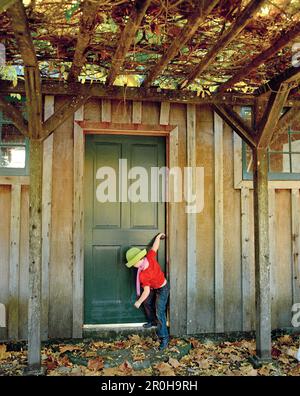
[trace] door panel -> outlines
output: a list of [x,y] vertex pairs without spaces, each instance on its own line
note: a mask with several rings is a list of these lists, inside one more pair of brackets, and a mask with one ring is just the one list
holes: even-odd
[[[165,202],[151,202],[151,167],[165,167],[165,141],[163,137],[151,137],[91,135],[86,135],[85,186],[85,268],[84,291],[85,297],[84,312],[86,324],[125,323],[145,322],[145,316],[142,309],[137,310],[133,305],[136,300],[135,282],[136,274],[136,269],[129,269],[125,266],[127,249],[133,246],[150,249],[154,236],[159,232],[165,232]],[[148,198],[150,202],[126,202],[118,196],[121,190],[133,187],[139,195],[141,191],[133,186],[137,179],[130,180],[119,170],[119,159],[127,159],[128,172],[134,167],[143,167],[149,176],[148,185],[142,192],[143,200]],[[110,167],[115,170],[116,180],[116,202],[98,202],[96,193],[101,180],[98,171],[102,167]],[[157,257],[161,266],[165,272],[165,244],[163,240]],[[134,177],[134,173],[128,175]]]

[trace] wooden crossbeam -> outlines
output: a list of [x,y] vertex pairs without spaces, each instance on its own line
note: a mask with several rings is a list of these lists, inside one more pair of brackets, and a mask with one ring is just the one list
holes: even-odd
[[239,33],[243,30],[253,16],[259,9],[265,0],[251,0],[249,4],[245,8],[241,14],[237,19],[233,25],[228,28],[222,36],[218,39],[213,47],[209,50],[207,54],[198,65],[197,65],[183,82],[181,85],[181,89],[193,82],[215,59],[218,53],[226,48],[227,45],[236,38]]
[[67,81],[76,81],[79,75],[86,60],[86,51],[89,44],[94,33],[95,29],[97,25],[97,14],[98,2],[94,0],[86,0],[83,5],[82,14],[81,21],[80,19],[79,33],[77,38],[77,42],[73,59],[72,65],[69,72]]
[[291,87],[291,83],[285,82],[280,84],[279,88],[275,91],[270,94],[269,100],[262,118],[258,126],[257,139],[257,148],[265,148],[269,145],[280,117],[283,107],[285,104],[289,94]]
[[115,79],[120,72],[125,59],[127,53],[134,40],[137,31],[147,10],[147,9],[151,2],[151,0],[136,0],[134,4],[130,15],[127,23],[123,31],[122,31],[118,46],[113,58],[111,68],[109,71],[106,82],[107,85],[111,85],[114,83]]
[[288,128],[293,122],[298,121],[300,120],[300,107],[293,107],[295,108],[290,108],[279,120],[276,127],[270,143],[271,145],[282,135],[287,133]]
[[43,132],[41,137],[43,141],[57,128],[66,120],[71,116],[88,100],[90,96],[86,94],[87,95],[79,95],[75,96],[70,99],[66,100],[66,101],[59,109],[55,111],[55,113],[46,120],[43,125]]
[[298,36],[300,32],[300,21],[294,25],[287,31],[282,32],[279,37],[272,44],[269,48],[262,52],[249,63],[244,67],[240,69],[240,70],[224,83],[218,87],[218,92],[224,92],[238,82],[241,81],[253,71],[255,70],[267,60],[283,48]]
[[0,107],[2,110],[11,120],[16,127],[25,137],[29,137],[28,125],[21,112],[21,111],[12,104],[8,102],[1,96],[0,97]]
[[213,107],[218,115],[246,142],[249,146],[253,148],[256,146],[255,135],[255,131],[247,125],[243,119],[228,105],[222,104],[215,104]]
[[294,83],[294,87],[297,87],[300,83],[296,81],[300,79],[300,67],[290,67],[283,72],[277,75],[268,82],[264,84],[258,88],[254,91],[254,95],[258,96],[266,93],[270,91],[276,91],[276,90],[280,84],[284,82],[287,83]]
[[42,129],[42,99],[40,74],[36,54],[34,47],[24,6],[21,0],[17,0],[7,11],[7,13],[10,18],[11,23],[22,59],[24,64],[25,88],[26,94],[26,101],[28,117],[29,133],[33,138],[39,138],[39,135]]
[[162,72],[178,53],[183,46],[193,37],[200,25],[205,19],[217,4],[220,0],[209,1],[211,0],[206,0],[202,7],[199,6],[197,10],[187,21],[184,27],[168,49],[165,54],[161,57],[159,61],[150,71],[148,75],[143,82],[142,86],[149,87],[159,74]]

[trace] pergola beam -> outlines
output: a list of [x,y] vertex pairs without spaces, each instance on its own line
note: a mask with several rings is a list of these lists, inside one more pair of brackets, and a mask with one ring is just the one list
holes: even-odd
[[39,68],[37,59],[24,6],[21,0],[18,0],[6,11],[10,19],[17,43],[24,65],[26,101],[28,115],[29,133],[33,138],[39,138],[39,135],[42,129],[42,103],[41,82]]
[[250,20],[260,7],[265,0],[251,0],[249,4],[245,8],[237,19],[225,32],[217,41],[214,46],[210,49],[206,55],[198,65],[197,65],[183,82],[181,85],[181,89],[185,87],[192,83],[203,71],[207,69],[210,64],[214,61],[219,52],[225,49],[228,44],[233,41],[249,22]]
[[255,147],[256,143],[255,138],[255,133],[253,129],[249,127],[241,117],[229,106],[225,104],[215,104],[214,107],[215,110],[224,121],[251,147]]
[[282,32],[279,37],[272,44],[269,48],[262,52],[249,63],[245,66],[240,69],[240,70],[224,83],[218,87],[218,92],[224,92],[238,82],[241,81],[271,57],[287,45],[299,35],[300,31],[300,21],[289,30]]
[[293,107],[295,108],[290,108],[279,120],[278,122],[272,138],[271,139],[270,144],[274,143],[282,134],[286,133],[288,127],[294,122],[300,120],[300,107]]
[[271,93],[270,97],[261,121],[258,127],[257,138],[257,146],[261,148],[266,148],[268,147],[274,133],[277,124],[280,118],[282,110],[285,104],[289,94],[291,88],[291,84],[287,82],[281,83],[277,91]]
[[90,95],[78,95],[71,98],[72,99],[67,99],[65,103],[51,116],[44,122],[43,127],[43,133],[41,137],[43,141],[57,128],[66,120],[71,116],[89,99]]
[[11,119],[13,123],[16,127],[25,137],[29,137],[28,125],[27,124],[20,110],[17,108],[12,104],[5,100],[4,97],[0,96],[0,107],[5,114]]
[[73,59],[72,65],[67,79],[69,82],[76,81],[79,75],[86,60],[86,51],[89,44],[94,34],[95,28],[97,24],[97,15],[98,1],[92,0],[86,0],[83,5],[81,21],[80,20],[79,33],[77,38],[77,42]]
[[162,73],[167,66],[174,58],[178,53],[183,46],[193,37],[200,25],[210,13],[220,0],[209,1],[211,0],[207,0],[201,5],[199,4],[197,11],[196,10],[187,21],[184,27],[163,56],[161,57],[159,61],[150,71],[148,75],[143,82],[142,86],[147,87],[151,86],[152,82],[156,79],[159,74]]
[[134,40],[135,35],[150,4],[152,0],[136,0],[134,4],[130,15],[127,23],[123,31],[122,31],[118,46],[112,60],[111,68],[109,71],[106,81],[106,85],[112,85],[120,72],[124,62],[126,56]]
[[290,88],[296,87],[300,84],[296,81],[300,79],[300,67],[290,67],[283,72],[279,74],[272,78],[272,79],[255,90],[254,93],[255,96],[259,96],[264,94],[270,91],[276,91],[282,82],[283,83],[293,83],[293,86]]

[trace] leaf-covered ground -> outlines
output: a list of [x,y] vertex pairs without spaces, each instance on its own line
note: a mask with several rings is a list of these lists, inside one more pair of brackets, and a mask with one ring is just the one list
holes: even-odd
[[[42,350],[42,364],[45,370],[45,375],[50,376],[150,376],[154,375],[169,376],[194,375],[205,376],[300,376],[300,362],[297,361],[296,356],[300,341],[299,336],[284,335],[272,340],[272,363],[266,364],[257,369],[253,367],[249,360],[255,353],[255,340],[242,340],[231,342],[214,342],[208,339],[202,340],[195,338],[172,338],[168,349],[162,353],[158,351],[158,342],[150,337],[142,337],[138,335],[132,335],[125,339],[109,342],[103,341],[87,340],[77,343],[47,343]],[[10,344],[0,344],[0,375],[4,376],[17,375],[22,375],[27,363],[27,354],[26,345],[8,343]]]

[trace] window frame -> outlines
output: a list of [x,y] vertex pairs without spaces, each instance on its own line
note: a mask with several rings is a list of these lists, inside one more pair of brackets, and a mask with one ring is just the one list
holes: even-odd
[[[300,155],[300,152],[295,152],[291,151],[291,134],[300,134],[300,131],[292,130],[289,126],[287,131],[288,135],[289,151],[285,151],[271,150],[268,146],[268,180],[275,181],[300,181],[300,172],[291,173],[293,172],[270,172],[270,155],[275,154],[288,154],[290,162],[290,170],[292,169],[291,162],[292,162],[291,158],[293,154]],[[246,154],[247,146],[246,142],[242,139],[242,151],[241,155],[242,159],[242,180],[247,181],[253,181],[253,172],[247,172],[247,165],[246,161],[247,157]],[[240,114],[243,119],[243,113],[247,107],[251,106],[241,106],[240,110]]]
[[[24,143],[4,142],[2,140],[2,131],[0,128],[0,149],[4,147],[25,147],[25,168],[16,168],[0,166],[0,176],[29,176],[29,140],[26,136]],[[13,124],[10,119],[4,116],[4,112],[0,110],[0,126],[5,125],[11,125]],[[24,105],[26,101],[26,97],[22,96],[20,102]],[[5,99],[11,102],[15,99],[9,96],[6,96]],[[26,118],[26,113],[25,116]]]

